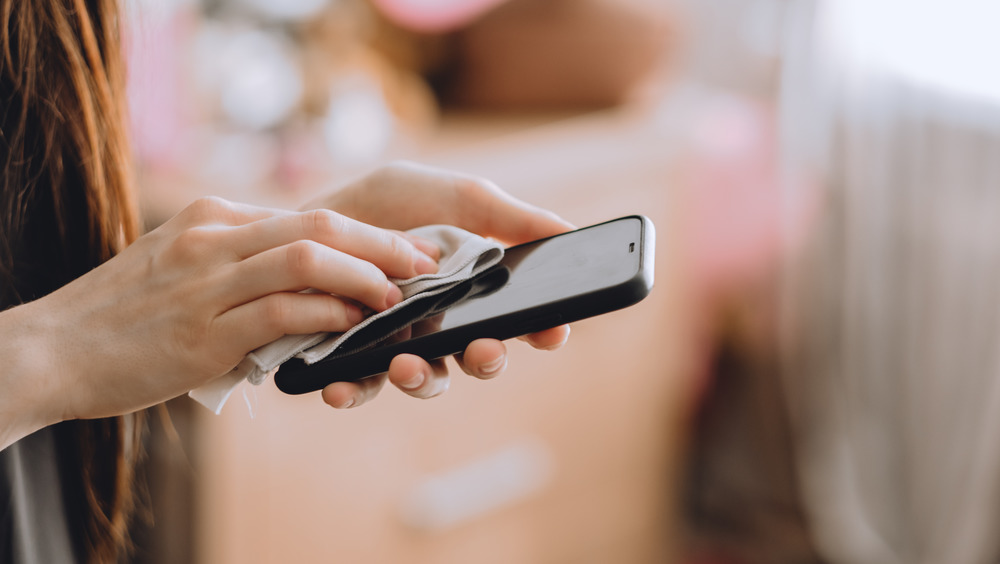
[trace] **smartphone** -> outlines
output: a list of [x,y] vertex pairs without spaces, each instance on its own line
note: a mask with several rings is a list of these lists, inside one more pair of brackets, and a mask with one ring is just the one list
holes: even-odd
[[[311,365],[295,357],[282,365],[275,376],[276,384],[284,393],[297,394],[312,392],[338,381],[353,381],[386,372],[392,359],[398,354],[411,353],[430,360],[462,352],[471,341],[480,338],[509,339],[628,307],[642,301],[653,288],[655,233],[652,221],[636,214],[506,249],[503,260],[491,269],[435,298],[415,302],[412,309],[402,308],[382,324],[374,323],[355,335],[351,350],[341,351]],[[404,328],[386,339],[384,330],[387,326]]]

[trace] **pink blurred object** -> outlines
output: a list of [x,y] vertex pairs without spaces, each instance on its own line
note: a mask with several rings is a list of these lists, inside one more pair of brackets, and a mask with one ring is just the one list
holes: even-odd
[[371,0],[384,16],[399,26],[413,31],[425,33],[436,33],[454,30],[463,27],[490,9],[505,2],[507,0]]
[[183,166],[183,158],[179,151],[183,144],[182,139],[192,123],[185,106],[183,90],[183,47],[192,35],[193,16],[190,9],[176,9],[156,11],[156,17],[135,18],[129,21],[124,32],[124,45],[128,68],[128,93],[134,152],[142,165],[162,169],[172,169]]
[[[773,282],[783,260],[791,256],[805,241],[817,211],[817,185],[800,172],[781,169],[775,117],[768,108],[735,96],[718,95],[703,101],[693,117],[681,167],[681,189],[678,202],[683,211],[679,254],[683,272],[690,285],[691,301],[696,309],[694,332],[703,364],[696,370],[692,384],[692,406],[698,406],[712,390],[715,352],[720,331],[728,330],[719,324],[731,323],[732,306],[768,298],[759,291]],[[760,330],[774,321],[766,316],[757,315],[742,322],[752,324],[758,336],[768,334],[769,330]]]
[[695,119],[686,162],[686,197],[688,256],[688,267],[699,288],[711,299],[729,295],[773,272],[779,260],[798,247],[804,239],[815,210],[815,194],[804,178],[791,178],[780,169],[774,118],[768,110],[749,101],[734,97],[720,96],[706,104]]

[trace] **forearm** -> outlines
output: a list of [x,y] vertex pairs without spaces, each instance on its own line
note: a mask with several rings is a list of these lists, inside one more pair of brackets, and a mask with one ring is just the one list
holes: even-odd
[[0,313],[0,356],[3,360],[3,368],[0,372],[0,450],[20,439],[46,426],[59,422],[62,418],[58,398],[67,390],[60,390],[59,379],[66,375],[56,373],[54,360],[57,353],[50,345],[50,338],[55,328],[46,326],[47,320],[34,314],[38,308],[30,304],[10,309]]

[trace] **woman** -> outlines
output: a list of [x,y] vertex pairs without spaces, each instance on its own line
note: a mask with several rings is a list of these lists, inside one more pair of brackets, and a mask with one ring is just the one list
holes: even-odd
[[[429,223],[450,223],[512,243],[555,234],[568,227],[560,219],[509,197],[484,181],[405,164],[390,166],[316,203],[317,211],[289,212],[208,199],[198,201],[154,231],[140,238],[131,185],[119,37],[119,20],[116,0],[0,0],[0,139],[2,222],[0,233],[0,354],[6,365],[0,377],[0,560],[25,562],[116,561],[124,552],[132,502],[131,481],[141,425],[136,411],[174,397],[227,372],[248,352],[285,334],[344,330],[362,318],[356,303],[381,311],[401,298],[387,277],[434,271],[434,246],[381,228],[402,230]],[[396,357],[386,378],[413,397],[430,397],[445,388],[446,371],[414,356]],[[504,345],[496,340],[473,342],[462,356],[463,370],[485,379],[501,372],[506,364]],[[323,400],[337,408],[359,406],[376,394],[385,378],[362,384],[336,383],[323,390]],[[528,338],[536,348],[556,348],[568,337],[568,328],[557,328]],[[300,294],[308,286],[327,293]],[[403,202],[428,202],[416,208]]]

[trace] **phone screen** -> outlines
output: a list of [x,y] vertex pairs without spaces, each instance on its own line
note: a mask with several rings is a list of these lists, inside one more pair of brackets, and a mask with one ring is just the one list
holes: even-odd
[[[402,352],[417,354],[429,359],[459,352],[474,338],[485,337],[505,339],[626,307],[644,298],[652,286],[652,226],[643,217],[631,216],[507,249],[501,262],[489,270],[439,295],[416,301],[390,315],[379,318],[354,334],[348,344],[317,364],[307,365],[298,358],[284,364],[275,381],[286,393],[304,393],[318,389],[336,380],[351,380],[386,371],[393,356]],[[651,232],[643,233],[648,223]]]
[[[528,310],[561,300],[587,294],[628,281],[634,277],[640,268],[642,220],[636,218],[627,218],[507,249],[500,264],[459,286],[432,299],[419,301],[362,329],[352,338],[351,345],[335,354],[334,358],[365,350],[377,342],[386,344],[439,331],[456,329],[509,314]],[[404,327],[386,339],[386,327]]]
[[492,292],[487,291],[473,298],[461,301],[443,312],[440,322],[440,329],[449,329],[491,318],[510,312],[525,310],[571,296],[581,295],[626,282],[635,276],[640,267],[640,242],[642,223],[638,218],[628,218],[580,230],[563,236],[559,236],[507,249],[500,266],[508,269],[509,275],[503,286]]

